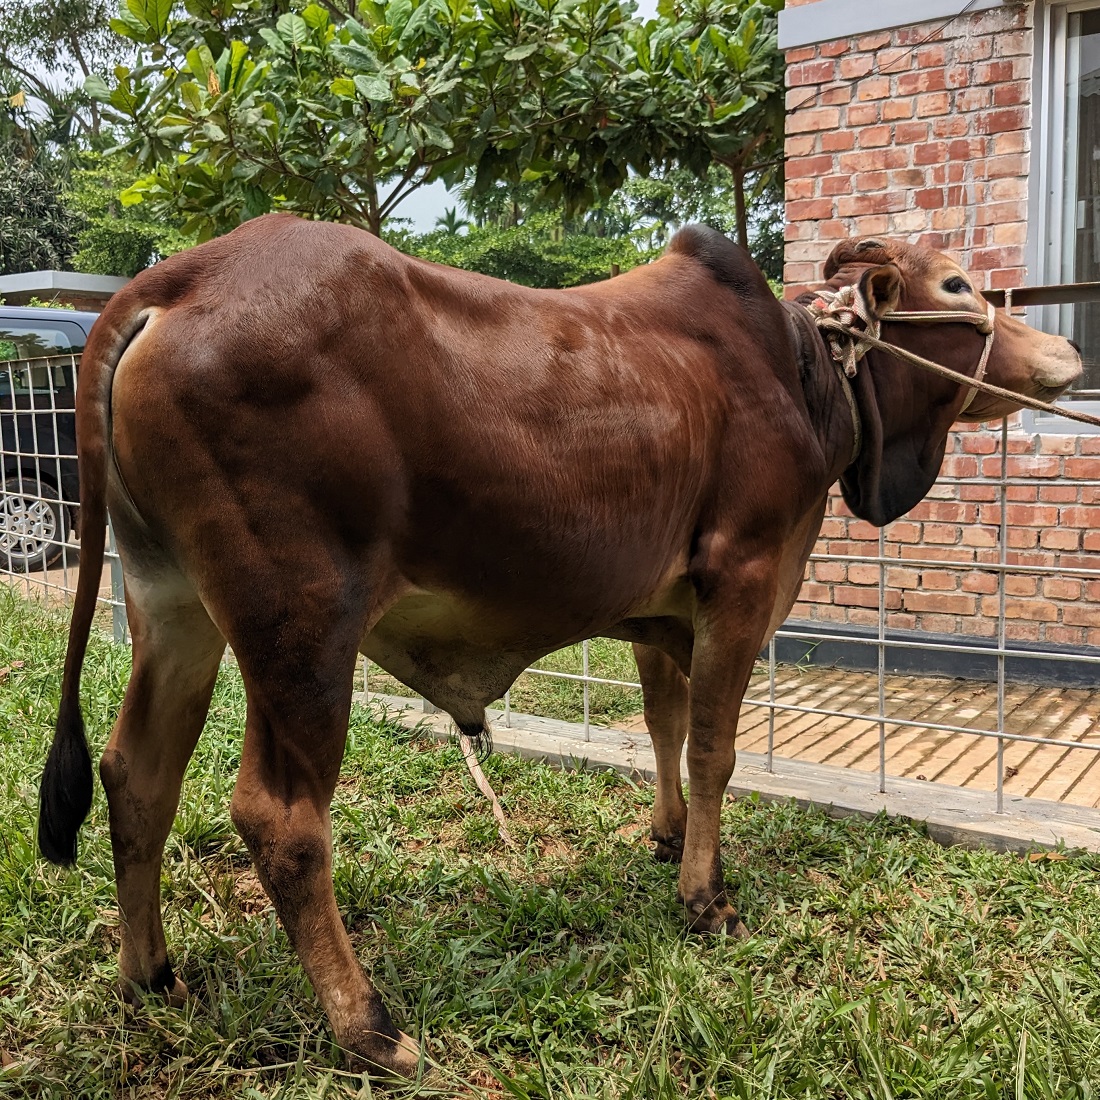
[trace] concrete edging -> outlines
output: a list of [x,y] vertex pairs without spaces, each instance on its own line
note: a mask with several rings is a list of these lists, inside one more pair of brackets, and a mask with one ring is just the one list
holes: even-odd
[[[763,755],[739,751],[736,771],[727,791],[738,797],[754,794],[769,801],[793,801],[803,807],[817,807],[836,817],[886,815],[925,825],[930,836],[939,843],[1008,852],[1065,848],[1100,852],[1100,811],[1021,796],[1005,797],[1006,813],[996,814],[993,793],[913,780],[890,778],[886,794],[879,793],[876,774],[775,757],[773,772],[767,773]],[[583,740],[581,725],[512,712],[509,726],[504,725],[504,712],[489,710],[495,749],[563,768],[591,767],[606,768],[652,782],[655,777],[655,762],[648,738],[612,728],[591,726],[589,741]],[[444,713],[425,713],[419,700],[396,696],[356,693],[357,702],[378,702],[406,728],[423,727],[441,741],[452,737],[451,719]]]

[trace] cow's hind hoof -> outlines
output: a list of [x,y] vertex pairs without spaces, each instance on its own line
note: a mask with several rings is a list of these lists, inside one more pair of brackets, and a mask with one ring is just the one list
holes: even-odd
[[[355,1044],[355,1049],[347,1052],[348,1067],[357,1072],[365,1072],[369,1074],[408,1080],[415,1080],[421,1071],[420,1049],[416,1041],[403,1032],[398,1031],[396,1039],[377,1033],[362,1036]],[[428,1076],[426,1065],[423,1076]]]
[[666,837],[650,836],[655,843],[653,856],[657,861],[678,864],[682,862],[683,854],[683,837]]

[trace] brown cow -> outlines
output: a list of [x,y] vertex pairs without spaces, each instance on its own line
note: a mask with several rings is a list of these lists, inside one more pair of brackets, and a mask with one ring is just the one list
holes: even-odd
[[[40,847],[49,860],[71,863],[93,782],[77,697],[110,507],[125,571],[134,665],[124,704],[102,758],[122,919],[122,985],[184,995],[167,955],[158,896],[162,852],[226,641],[237,654],[249,708],[232,816],[342,1045],[357,1059],[408,1075],[417,1067],[417,1044],[396,1029],[350,946],[333,894],[329,808],[342,758],[357,654],[363,653],[450,714],[464,732],[483,734],[485,709],[536,658],[595,634],[636,642],[660,774],[653,826],[659,856],[682,860],[679,889],[692,928],[745,933],[725,894],[718,839],[719,808],[733,767],[737,711],[757,652],[791,607],[836,478],[855,513],[881,525],[915,505],[932,484],[966,389],[875,352],[861,362],[852,384],[862,443],[853,457],[856,420],[820,334],[801,307],[780,305],[747,254],[710,229],[684,229],[661,260],[610,281],[567,291],[537,291],[407,258],[361,230],[273,215],[155,266],[114,297],[95,327],[83,361],[78,400],[83,562],[64,671],[61,711],[41,790]],[[859,283],[873,309],[984,309],[966,274],[948,258],[916,247],[867,242],[840,244],[826,268],[832,286]],[[1081,360],[1069,344],[999,315],[988,378],[1017,392],[1051,397],[1078,377]],[[958,321],[929,326],[884,325],[885,337],[972,375],[986,338]],[[681,791],[678,759],[686,736],[692,800],[689,813]],[[970,412],[977,420],[1011,410],[979,397]]]

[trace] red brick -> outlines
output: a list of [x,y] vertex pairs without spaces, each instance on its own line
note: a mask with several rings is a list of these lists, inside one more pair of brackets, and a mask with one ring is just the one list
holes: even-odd
[[834,61],[820,59],[788,66],[786,72],[786,82],[788,87],[798,87],[813,84],[819,84],[831,82],[836,78],[837,66]]
[[840,197],[837,202],[837,211],[842,218],[861,215],[897,212],[905,209],[905,194],[893,191]]
[[958,575],[946,570],[924,570],[921,575],[921,587],[929,591],[946,592],[958,591],[960,579]]
[[852,176],[841,175],[839,176],[829,176],[825,177],[820,180],[820,187],[822,195],[829,196],[834,196],[842,194],[849,194],[852,190]]
[[1074,551],[1078,549],[1081,539],[1080,532],[1066,529],[1052,528],[1040,533],[1040,546],[1045,550]]
[[897,142],[904,144],[914,144],[927,141],[929,132],[928,123],[911,122],[913,123],[898,123],[895,127],[895,138]]
[[785,51],[785,61],[788,66],[811,60],[818,54],[813,46],[809,47],[801,47]]
[[848,130],[837,130],[835,131],[822,133],[820,137],[821,152],[842,152],[855,148],[855,134]]
[[823,107],[818,109],[798,111],[787,117],[787,134],[803,133],[808,131],[833,130],[839,126],[839,108],[833,107]]
[[[879,594],[878,589],[836,585],[833,589],[833,599],[836,604],[844,606],[869,607],[877,608],[879,604]],[[884,604],[889,609],[899,609],[902,605],[902,597],[900,593],[887,589],[884,594]]]
[[1058,622],[1058,606],[1052,603],[1036,599],[1006,599],[1005,604],[1005,617],[1009,619],[1021,619],[1035,621]]
[[818,581],[832,583],[845,580],[847,575],[847,568],[844,563],[833,561],[820,561],[813,563],[814,578]]
[[969,594],[905,591],[902,595],[902,604],[906,610],[935,612],[940,614],[973,615],[977,607],[977,598]]
[[858,85],[857,94],[857,99],[861,102],[884,99],[891,94],[891,82],[889,77],[879,76],[862,80]]
[[919,95],[916,102],[917,114],[921,118],[946,115],[950,109],[950,95],[946,92]]
[[1080,597],[1082,587],[1080,581],[1072,579],[1053,577],[1045,577],[1042,582],[1042,591],[1044,596],[1052,599],[1075,600]]
[[1080,506],[1061,509],[1061,523],[1063,527],[1077,528],[1093,530],[1100,527],[1100,507],[1091,507]]
[[969,134],[970,128],[966,116],[955,114],[937,117],[932,120],[932,136],[937,139],[944,138],[959,138]]
[[874,148],[888,145],[891,140],[891,127],[886,125],[864,127],[858,134],[858,143],[861,148]]
[[1073,626],[1100,627],[1100,606],[1077,603],[1079,604],[1064,607],[1062,613],[1062,620],[1066,625]]
[[831,201],[827,199],[817,199],[792,202],[786,204],[786,217],[793,221],[822,219],[830,217],[833,212],[833,206]]
[[888,185],[888,174],[884,171],[858,172],[854,178],[854,190],[860,194],[885,190]]
[[1094,457],[1084,457],[1078,458],[1072,457],[1064,459],[1064,475],[1068,478],[1092,480],[1100,477],[1100,462]]
[[875,67],[875,58],[870,55],[863,54],[844,58],[840,62],[839,69],[840,77],[845,80],[858,80],[871,74]]
[[894,121],[912,118],[914,111],[914,102],[907,98],[893,98],[882,104],[882,117],[884,121]]
[[945,142],[941,141],[916,145],[913,152],[913,161],[916,165],[941,163],[946,159],[947,147]]
[[992,103],[996,106],[1003,107],[1025,104],[1029,101],[1029,88],[1026,83],[1017,81],[996,85],[993,89]]
[[920,524],[902,521],[896,521],[886,529],[886,538],[888,542],[912,544],[920,542]]
[[1013,63],[1009,60],[995,60],[975,66],[972,82],[972,86],[990,86],[1012,80],[1015,74]]
[[916,192],[915,199],[917,206],[921,209],[931,209],[942,208],[944,205],[944,190],[941,188],[930,188],[920,190]]
[[958,543],[960,538],[960,531],[959,526],[933,523],[926,523],[923,528],[923,536],[926,542],[945,545]]
[[788,136],[785,140],[784,150],[787,157],[795,157],[808,155],[814,153],[817,140],[813,134],[807,134],[796,136]]
[[961,586],[963,591],[982,594],[992,594],[998,592],[998,581],[996,575],[974,571],[967,573],[962,577]]
[[1005,590],[1008,595],[1028,597],[1037,595],[1039,582],[1037,577],[1032,575],[1005,575]]
[[805,156],[788,159],[786,173],[787,178],[800,178],[810,176],[820,176],[830,172],[833,167],[833,158],[828,155],[816,155],[812,156]]
[[858,127],[877,124],[880,119],[880,105],[876,103],[864,103],[860,104],[854,104],[847,109],[846,116],[846,125]]
[[943,68],[930,68],[901,74],[897,79],[897,93],[904,96],[915,95],[919,93],[940,92],[944,91],[947,86]]
[[848,579],[852,584],[863,585],[878,585],[880,578],[880,571],[879,566],[865,563],[853,563],[847,568]]

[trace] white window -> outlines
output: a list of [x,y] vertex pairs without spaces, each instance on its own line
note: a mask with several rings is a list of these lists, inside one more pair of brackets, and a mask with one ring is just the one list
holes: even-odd
[[[1031,195],[1032,227],[1031,283],[1047,284],[1100,282],[1100,1],[1065,3],[1055,1],[1037,6],[1033,126],[1035,131]],[[1100,301],[1038,307],[1032,320],[1047,331],[1057,331],[1079,343],[1085,364],[1084,375],[1069,397],[1100,410]],[[1055,427],[1050,417],[1038,416],[1035,425]]]

